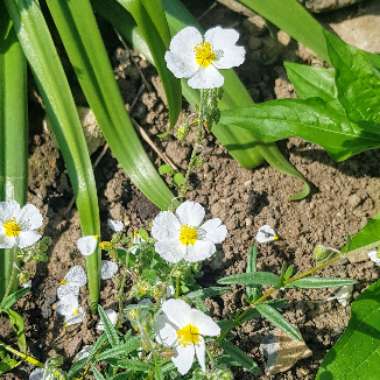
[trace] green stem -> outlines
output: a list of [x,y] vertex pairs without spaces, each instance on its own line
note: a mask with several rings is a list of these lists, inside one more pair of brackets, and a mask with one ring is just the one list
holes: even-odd
[[21,352],[1,341],[0,342],[0,346],[10,353],[19,358],[25,362],[33,366],[43,368],[45,364],[41,362],[33,357]]
[[10,261],[12,264],[12,268],[9,268],[10,272],[9,281],[7,285],[6,290],[4,294],[4,298],[6,297],[14,291],[17,287],[17,276],[18,270],[16,262],[17,252],[17,248],[14,248],[7,250],[7,252],[10,256]]

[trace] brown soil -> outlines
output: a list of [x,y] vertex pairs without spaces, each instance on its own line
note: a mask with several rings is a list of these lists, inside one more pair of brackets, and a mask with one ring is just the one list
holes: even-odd
[[[312,251],[317,243],[339,249],[348,237],[364,226],[368,218],[380,210],[380,196],[376,191],[380,186],[379,152],[375,151],[363,154],[343,163],[336,164],[317,146],[295,138],[281,144],[282,151],[304,176],[316,187],[309,199],[298,202],[289,202],[288,197],[301,187],[297,180],[279,173],[266,165],[253,171],[242,169],[210,135],[204,152],[205,163],[192,178],[193,189],[187,197],[202,203],[207,209],[210,216],[219,217],[227,224],[229,235],[219,255],[205,266],[204,285],[212,285],[219,276],[245,271],[246,251],[253,244],[256,231],[262,224],[269,224],[276,228],[282,239],[272,244],[259,246],[258,269],[278,273],[283,262],[293,264],[300,270],[313,266]],[[45,234],[53,239],[49,263],[37,265],[31,295],[18,304],[18,310],[25,316],[28,342],[32,354],[42,360],[60,353],[70,361],[84,344],[91,344],[97,337],[94,327],[97,321],[89,316],[83,325],[63,330],[62,320],[58,319],[54,309],[58,282],[72,265],[83,260],[74,252],[75,242],[80,234],[78,216],[74,210],[67,210],[72,194],[62,161],[50,137],[39,127],[32,131],[31,144],[29,200],[43,209],[46,220]],[[255,100],[261,101],[277,97],[293,96],[291,85],[286,81],[282,61],[288,59],[320,64],[317,59],[281,33],[278,41],[273,39],[266,27],[247,22],[244,18],[219,5],[206,14],[207,6],[202,1],[191,2],[194,13],[200,15],[205,25],[213,25],[217,19],[225,26],[233,26],[242,32],[242,43],[249,49],[248,59],[239,72]],[[290,300],[285,316],[299,327],[313,355],[299,362],[291,370],[273,377],[262,375],[259,379],[312,379],[322,358],[346,327],[350,314],[350,307],[343,307],[335,301],[326,302],[332,290],[316,290],[304,291],[291,290],[281,295]],[[115,67],[126,102],[133,106],[132,115],[146,130],[159,146],[181,169],[185,169],[190,151],[189,144],[181,144],[173,139],[162,142],[154,136],[165,129],[168,114],[154,86],[137,93],[143,83],[139,73],[141,69],[148,82],[155,78],[154,70],[136,54],[127,54],[119,48],[114,56]],[[147,225],[157,211],[131,183],[108,152],[96,169],[102,219],[109,217],[120,219],[132,227]],[[242,326],[235,334],[235,342],[264,367],[263,357],[259,350],[259,345],[272,328],[267,323],[255,320]],[[369,261],[352,264],[347,262],[324,271],[324,275],[354,278],[359,282],[354,291],[354,298],[371,282],[378,278],[379,272]],[[218,301],[209,301],[211,311],[216,317],[225,318],[242,306],[242,290],[236,289]],[[102,289],[102,305],[111,306],[115,299],[112,283],[107,282]],[[3,379],[28,379],[29,368],[25,366],[7,375]],[[41,125],[41,115],[34,104],[32,112],[36,125]],[[0,334],[5,337],[11,330],[2,323]],[[236,378],[253,379],[251,375],[237,372]],[[152,158],[158,166],[162,162],[152,153]],[[107,239],[107,230],[104,224],[104,232]]]

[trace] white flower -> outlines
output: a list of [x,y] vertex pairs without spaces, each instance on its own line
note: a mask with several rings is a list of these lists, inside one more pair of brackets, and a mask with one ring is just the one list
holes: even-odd
[[93,235],[86,235],[88,236],[84,236],[77,240],[77,247],[82,255],[84,256],[88,256],[92,254],[96,251],[98,240],[97,236]]
[[29,380],[53,380],[55,379],[54,375],[49,372],[46,368],[36,368],[30,373],[29,378]]
[[30,280],[26,282],[21,285],[22,288],[31,288],[32,286],[32,281]]
[[205,371],[205,345],[204,336],[218,336],[220,333],[220,328],[210,317],[196,309],[191,308],[186,302],[178,299],[171,299],[164,302],[161,308],[163,313],[158,316],[156,323],[156,340],[160,343],[166,346],[174,347],[176,354],[172,359],[174,364],[182,375],[186,374],[190,370],[195,355],[202,370]]
[[85,317],[85,313],[83,309],[79,304],[78,299],[75,295],[72,294],[65,297],[57,303],[57,314],[64,316],[65,320],[65,326],[81,323]]
[[113,276],[117,273],[118,269],[118,265],[115,262],[107,260],[102,260],[101,271],[101,279],[103,280],[107,280],[113,278]]
[[375,265],[380,266],[380,258],[379,251],[376,249],[369,251],[368,253],[368,257],[369,257],[371,261],[373,261]]
[[61,285],[57,288],[57,295],[60,300],[68,296],[73,295],[78,296],[80,287],[84,286],[87,282],[87,278],[84,269],[78,265],[71,268],[60,282]]
[[124,224],[122,222],[118,220],[108,219],[107,222],[108,227],[114,232],[116,233],[123,232],[124,228]]
[[[107,316],[113,325],[115,325],[118,319],[118,314],[115,310],[111,309],[107,309],[105,310],[104,310]],[[96,330],[100,332],[103,331],[104,331],[104,326],[103,321],[99,321],[96,327]]]
[[258,243],[266,243],[278,240],[278,236],[274,230],[273,229],[273,228],[268,225],[262,225],[264,226],[260,227],[257,233],[255,238]]
[[221,87],[224,82],[224,77],[219,73],[218,69],[227,69],[241,65],[245,59],[245,49],[241,46],[235,45],[239,38],[239,33],[233,29],[226,29],[219,26],[209,29],[204,36],[194,27],[190,26],[184,28],[172,38],[169,48],[165,55],[167,66],[172,73],[178,78],[189,78],[188,83],[190,87],[197,89],[207,89]]
[[90,353],[92,349],[92,346],[90,345],[85,345],[75,356],[73,362],[76,362],[86,358],[90,356]]
[[348,285],[342,287],[336,292],[334,297],[332,297],[332,298],[337,300],[339,304],[340,304],[345,307],[348,305],[352,297],[353,287],[352,285]]
[[0,248],[3,249],[11,248],[15,247],[24,248],[28,247],[34,244],[41,238],[41,234],[37,233],[35,230],[41,227],[43,222],[42,216],[38,209],[33,204],[26,204],[22,209],[17,202],[12,200],[13,201],[0,202]]
[[205,260],[215,253],[216,249],[215,244],[222,243],[225,239],[227,235],[227,229],[218,218],[211,219],[202,224],[205,214],[204,208],[198,203],[190,201],[184,201],[177,209],[175,214],[167,211],[160,212],[153,222],[152,235],[156,239],[155,249],[161,257],[169,262],[174,263],[178,262],[183,259],[189,262],[195,262]]

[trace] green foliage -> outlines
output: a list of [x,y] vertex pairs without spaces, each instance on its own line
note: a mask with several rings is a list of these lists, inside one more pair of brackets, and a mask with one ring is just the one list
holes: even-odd
[[315,289],[322,288],[335,288],[345,286],[350,286],[355,284],[356,282],[355,280],[336,278],[332,278],[310,277],[305,278],[294,281],[291,281],[288,286],[292,287],[294,286],[298,288],[310,289],[317,288]]
[[316,378],[318,380],[328,380],[332,379],[336,380],[355,379],[359,380],[363,379],[375,379],[380,368],[378,358],[380,351],[380,338],[379,331],[380,309],[380,281],[372,285],[352,304],[351,319],[345,332],[334,347],[329,351],[321,365]]
[[282,286],[280,277],[270,272],[257,272],[253,273],[247,273],[237,274],[225,277],[218,280],[218,283],[222,285],[244,285],[248,286],[257,285],[270,285],[274,287],[278,287]]

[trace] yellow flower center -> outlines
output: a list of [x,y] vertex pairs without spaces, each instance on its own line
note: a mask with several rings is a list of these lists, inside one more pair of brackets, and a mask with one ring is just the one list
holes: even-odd
[[68,283],[68,281],[64,278],[58,282],[60,283],[58,284],[63,285],[67,285]]
[[99,247],[102,251],[103,250],[107,251],[113,249],[113,244],[109,241],[102,241],[99,243]]
[[193,245],[195,244],[198,237],[198,233],[197,229],[191,226],[187,225],[182,225],[180,229],[179,236],[179,240],[181,244],[186,245]]
[[203,42],[195,46],[194,50],[195,54],[195,59],[197,64],[205,68],[212,64],[215,60],[217,56],[213,49],[211,44],[208,42]]
[[5,233],[6,236],[9,237],[14,237],[14,238],[19,236],[21,232],[21,228],[19,224],[14,220],[16,219],[8,219],[10,220],[6,220],[3,225]]
[[78,308],[74,308],[72,312],[72,315],[75,317],[79,315],[79,309]]
[[189,345],[195,345],[199,343],[200,341],[200,331],[198,327],[191,324],[189,324],[176,331],[177,338],[178,342],[181,346],[185,347]]

